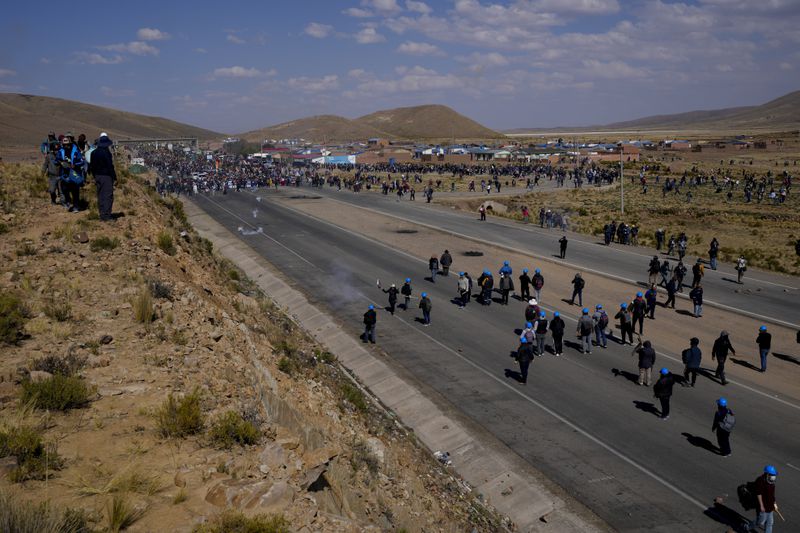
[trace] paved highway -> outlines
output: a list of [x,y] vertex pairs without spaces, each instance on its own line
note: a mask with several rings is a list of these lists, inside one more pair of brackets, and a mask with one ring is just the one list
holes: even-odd
[[[600,239],[567,231],[569,243],[565,262],[558,259],[558,241],[563,231],[542,229],[533,224],[525,225],[508,220],[492,217],[480,224],[476,214],[467,214],[437,205],[426,203],[420,199],[414,202],[374,193],[356,194],[325,187],[320,189],[303,188],[301,194],[315,194],[379,212],[461,235],[505,246],[572,267],[589,270],[646,287],[649,261],[655,253],[655,249],[617,245],[605,246]],[[703,282],[706,304],[714,303],[760,320],[800,329],[800,313],[797,302],[800,295],[800,279],[749,269],[745,276],[744,285],[738,285],[733,265],[720,264],[715,272],[706,266]],[[687,284],[691,282],[691,267],[697,258],[687,256],[684,261],[689,271],[685,280]],[[494,195],[483,195],[488,200],[494,199]],[[673,268],[677,261],[676,256],[670,263]],[[662,261],[666,257],[662,252],[659,256]],[[721,234],[721,245],[726,245]]]
[[[351,335],[362,333],[361,317],[371,302],[381,309],[387,298],[374,286],[377,277],[387,283],[409,276],[415,279],[415,295],[427,290],[433,301],[432,326],[424,327],[414,319],[421,315],[415,307],[393,317],[381,310],[377,327],[379,347],[430,391],[434,399],[460,411],[471,421],[489,431],[531,465],[562,486],[620,532],[725,531],[725,526],[707,514],[714,497],[727,494],[730,508],[741,511],[734,494],[739,484],[755,478],[767,462],[779,468],[778,500],[789,521],[800,516],[800,503],[791,496],[800,492],[800,406],[737,387],[724,390],[738,418],[732,439],[734,456],[724,459],[713,451],[715,439],[710,430],[716,399],[723,389],[702,377],[695,388],[676,387],[670,420],[662,421],[654,415],[652,391],[636,385],[630,349],[611,344],[607,351],[596,349],[592,355],[580,355],[569,341],[564,356],[536,358],[526,387],[505,376],[505,369],[517,369],[510,352],[518,346],[514,330],[523,320],[523,304],[514,301],[508,306],[481,307],[474,302],[464,311],[451,303],[456,279],[434,284],[423,282],[427,262],[272,202],[266,193],[260,203],[247,192],[224,195],[195,197],[196,204],[230,230],[263,228],[263,233],[238,235],[308,295],[310,300],[344,320]],[[513,229],[533,242],[546,241],[538,232]],[[656,364],[680,372],[679,364],[662,359]],[[567,340],[575,326],[574,317],[567,317]],[[260,209],[255,220],[251,211]],[[423,209],[411,206],[410,213]]]

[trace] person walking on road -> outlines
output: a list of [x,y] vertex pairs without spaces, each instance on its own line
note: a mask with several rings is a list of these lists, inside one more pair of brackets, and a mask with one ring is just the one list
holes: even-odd
[[404,305],[403,307],[405,311],[408,311],[411,297],[412,293],[411,278],[406,278],[404,284],[401,288],[400,292],[404,297]]
[[594,327],[595,339],[595,345],[607,349],[607,340],[606,329],[609,323],[609,318],[602,305],[597,303],[593,316],[592,314],[592,319]]
[[585,282],[580,273],[576,273],[571,283],[573,284],[573,291],[572,296],[570,300],[570,305],[574,305],[576,296],[578,299],[578,305],[582,307],[582,292],[585,286]]
[[536,349],[535,351],[537,356],[542,357],[544,354],[546,346],[546,340],[548,329],[548,321],[546,318],[546,313],[542,310],[533,325],[536,337]]
[[693,303],[693,314],[696,319],[702,317],[703,295],[703,290],[702,285],[699,283],[690,291],[689,296]]
[[520,345],[517,350],[516,357],[520,367],[520,384],[526,384],[527,380],[529,367],[534,355],[532,346],[525,337],[520,337]]
[[565,329],[565,322],[560,318],[560,314],[557,310],[553,315],[553,318],[550,322],[549,329],[553,339],[553,348],[556,357],[561,356],[563,352],[563,337]]
[[637,292],[635,297],[630,306],[632,314],[632,322],[631,326],[633,330],[638,322],[640,336],[643,332],[643,327],[644,319],[647,313],[647,305],[642,292]]
[[532,281],[528,274],[528,269],[524,268],[521,275],[519,276],[520,286],[520,298],[524,301],[528,301],[530,298],[530,288]]
[[633,343],[633,325],[631,315],[628,309],[628,303],[620,303],[620,309],[614,317],[619,320],[619,325],[621,333],[620,340],[622,344],[626,344],[626,335],[628,338],[628,342],[631,346]]
[[523,337],[527,339],[527,342],[533,346],[536,336],[534,328],[532,322],[525,322],[525,327],[524,327],[520,336],[521,338]]
[[541,302],[541,291],[543,287],[544,283],[544,279],[539,268],[536,268],[533,276],[532,281],[534,292],[534,298],[538,301],[536,302]]
[[395,310],[397,302],[399,292],[394,283],[387,289],[382,289],[384,293],[388,294],[389,310],[392,315],[394,315]]
[[481,205],[479,208],[480,221],[486,221],[486,209],[484,205]]
[[662,285],[666,288],[667,285],[671,276],[671,268],[668,261],[664,260],[661,264],[660,270],[661,280],[658,285]]
[[667,368],[662,368],[660,371],[660,377],[653,386],[654,396],[659,399],[661,406],[661,411],[660,418],[663,420],[667,420],[670,415],[670,401],[673,391],[674,384],[675,382],[674,377]]
[[561,259],[565,259],[566,250],[567,250],[568,241],[566,237],[567,236],[562,236],[559,240],[560,253],[560,257]]
[[717,263],[719,251],[720,246],[718,241],[715,236],[710,243],[709,252],[709,258],[710,268],[713,270],[717,270]]
[[470,294],[469,281],[466,277],[464,272],[459,272],[459,278],[457,284],[457,288],[459,296],[459,309],[463,309],[468,304]]
[[648,284],[651,285],[656,284],[658,276],[661,271],[661,265],[658,256],[654,255],[650,261],[648,271]]
[[419,307],[422,311],[423,315],[423,326],[429,326],[431,322],[430,314],[432,307],[432,302],[428,297],[426,292],[422,292]]
[[593,320],[589,315],[589,308],[583,308],[581,316],[578,320],[577,327],[577,335],[581,342],[581,353],[587,354],[591,354],[591,338],[592,332],[595,327],[595,324]]
[[488,269],[483,271],[482,275],[478,279],[478,284],[481,288],[481,301],[482,305],[490,306],[492,302],[492,296],[494,281],[493,277],[490,271]]
[[712,348],[712,360],[716,360],[717,364],[715,375],[720,380],[722,385],[726,385],[728,383],[725,375],[725,365],[727,358],[729,352],[735,355],[736,353],[730,342],[728,331],[722,330],[718,338],[716,339]]
[[715,413],[712,425],[712,432],[716,432],[717,441],[720,455],[728,458],[731,454],[730,439],[730,435],[736,423],[735,417],[733,411],[728,408],[726,398],[722,397],[717,400],[717,409]]
[[657,302],[657,286],[653,284],[644,294],[647,310],[648,315],[651,320],[654,320],[654,315]]
[[377,316],[373,305],[369,305],[367,312],[364,313],[363,322],[365,326],[365,330],[362,338],[364,343],[370,342],[375,345],[375,335]]
[[637,383],[641,386],[650,386],[652,370],[656,359],[656,353],[652,346],[651,342],[648,339],[643,342],[640,340],[633,350],[631,355],[638,355],[638,378]]
[[743,276],[747,269],[747,264],[746,260],[743,255],[740,255],[737,261],[735,268],[737,272],[737,280],[738,284],[743,284]]
[[777,469],[771,465],[766,465],[763,474],[757,478],[754,484],[755,488],[756,504],[756,522],[751,524],[751,531],[757,527],[761,528],[767,533],[772,533],[774,520],[774,511],[778,510],[775,493],[776,489]]
[[442,276],[449,276],[449,269],[452,264],[453,260],[451,255],[446,248],[440,258],[439,263],[441,265],[442,271]]
[[771,346],[771,335],[767,330],[766,326],[762,325],[759,329],[759,333],[756,340],[758,346],[761,366],[760,370],[763,374],[767,369],[767,359]]
[[702,353],[699,347],[699,339],[695,337],[690,339],[690,347],[682,351],[682,361],[685,365],[684,372],[684,387],[689,381],[689,377],[691,374],[691,387],[695,386],[697,376],[702,360]]
[[501,293],[501,301],[502,305],[508,305],[509,298],[509,294],[514,290],[513,281],[510,274],[500,274],[499,286]]
[[691,285],[694,287],[698,285],[701,281],[704,275],[704,267],[699,257],[696,262],[692,268],[692,274],[693,276]]
[[435,278],[439,271],[439,261],[436,256],[432,256],[429,260],[429,267],[431,274],[431,282],[435,284]]
[[513,271],[508,260],[505,260],[498,273],[503,275],[510,276],[513,272]]
[[677,290],[678,285],[677,278],[673,275],[669,281],[666,286],[667,294],[667,298],[664,304],[664,308],[675,308],[675,297]]

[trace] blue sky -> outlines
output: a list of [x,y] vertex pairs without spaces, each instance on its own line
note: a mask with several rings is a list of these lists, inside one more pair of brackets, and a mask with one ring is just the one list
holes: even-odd
[[656,114],[761,103],[800,88],[800,0],[701,0],[687,2],[606,0],[448,0],[444,1],[382,0],[263,2],[171,2],[165,0],[90,4],[39,1],[17,3],[0,19],[0,90],[60,97],[175,119],[232,134],[314,114],[337,114],[353,118],[383,108],[430,103],[445,104],[493,128],[599,124]]

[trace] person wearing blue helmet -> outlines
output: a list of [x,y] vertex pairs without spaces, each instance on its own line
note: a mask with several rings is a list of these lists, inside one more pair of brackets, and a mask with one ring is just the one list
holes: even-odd
[[730,435],[735,425],[736,420],[733,411],[729,408],[726,398],[722,397],[717,400],[717,407],[712,424],[712,432],[716,433],[719,451],[719,454],[724,457],[729,457],[731,454],[730,439]]
[[591,350],[592,346],[591,341],[591,336],[594,329],[594,322],[592,318],[589,314],[589,308],[583,308],[580,316],[577,322],[577,335],[581,342],[581,353],[586,354],[591,354]]
[[653,387],[654,396],[659,399],[661,406],[660,419],[665,420],[669,418],[670,410],[670,400],[673,393],[673,389],[675,381],[673,376],[667,368],[662,368],[660,371],[660,375]]
[[756,499],[755,506],[757,515],[755,523],[751,524],[752,528],[758,527],[763,528],[766,533],[771,533],[774,521],[774,511],[778,509],[775,493],[776,489],[777,469],[771,465],[766,465],[762,475],[757,478],[754,483],[754,494]]
[[521,275],[519,276],[520,288],[520,296],[523,301],[528,301],[530,298],[530,286],[532,281],[528,273],[529,272],[527,268],[524,268]]
[[620,304],[620,309],[614,317],[619,320],[619,325],[621,333],[621,337],[620,340],[622,344],[626,344],[626,335],[628,338],[627,344],[633,345],[633,324],[631,315],[628,309],[628,304],[624,302]]
[[493,291],[494,281],[493,277],[490,271],[487,268],[477,280],[477,282],[481,289],[481,305],[491,305],[492,300],[491,297]]
[[632,315],[632,320],[631,329],[634,330],[638,322],[639,335],[643,335],[643,325],[647,310],[647,304],[643,297],[643,292],[637,292],[636,296],[630,304],[630,308]]
[[553,317],[550,323],[549,327],[553,340],[553,349],[554,353],[557,357],[563,354],[563,339],[565,328],[565,321],[560,317],[560,313],[557,311],[553,313]]
[[369,305],[368,310],[364,313],[363,322],[365,326],[365,330],[362,336],[362,339],[364,343],[368,342],[375,343],[375,333],[377,318],[374,305]]
[[759,329],[759,333],[756,340],[759,350],[761,365],[760,371],[763,373],[767,371],[767,359],[771,346],[771,335],[767,330],[767,326],[761,325]]
[[412,293],[411,278],[406,278],[404,284],[401,288],[401,293],[404,297],[404,303],[403,308],[406,312],[408,310],[411,297]]
[[595,312],[593,313],[592,318],[594,324],[595,340],[595,345],[600,346],[605,349],[607,348],[607,340],[606,329],[609,323],[609,318],[602,304],[597,304],[595,308]]
[[542,357],[545,351],[548,328],[548,321],[546,317],[546,313],[541,310],[539,315],[533,323],[534,330],[536,335],[536,347],[535,352],[537,356]]
[[512,268],[510,267],[509,260],[508,262],[507,260],[503,262],[503,266],[499,269],[499,273],[502,274],[510,276],[512,273]]
[[529,344],[533,345],[536,337],[532,322],[527,321],[524,328],[522,330],[521,334],[521,338],[524,337]]
[[510,274],[505,274],[501,273],[499,281],[499,287],[501,294],[501,305],[508,305],[509,297],[510,293],[514,290],[514,286],[513,281]]
[[532,278],[532,283],[534,291],[534,298],[538,301],[536,302],[541,302],[541,291],[543,287],[544,283],[544,279],[540,269],[536,267],[534,274]]
[[527,384],[528,370],[531,362],[534,356],[532,344],[528,342],[527,338],[523,336],[520,339],[520,344],[515,356],[520,366],[520,371],[518,381],[521,385]]
[[420,302],[418,307],[422,310],[423,316],[423,326],[429,326],[431,322],[430,314],[432,307],[432,303],[428,296],[426,292],[422,292]]

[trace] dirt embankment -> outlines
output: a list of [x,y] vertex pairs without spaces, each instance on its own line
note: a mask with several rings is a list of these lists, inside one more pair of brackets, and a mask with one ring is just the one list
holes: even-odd
[[[261,514],[274,531],[349,531],[372,530],[443,531],[500,530],[502,520],[470,495],[463,483],[437,463],[396,420],[387,415],[340,368],[334,356],[323,351],[233,266],[213,253],[209,242],[198,237],[188,226],[180,203],[159,198],[138,178],[124,174],[117,185],[115,211],[126,215],[111,223],[99,222],[94,206],[76,215],[51,204],[35,167],[0,165],[0,343],[0,515],[16,512],[21,520],[40,519],[47,523],[41,531],[84,531],[104,529],[139,531],[190,531],[204,523],[209,528]],[[47,509],[27,506],[47,501]]]

